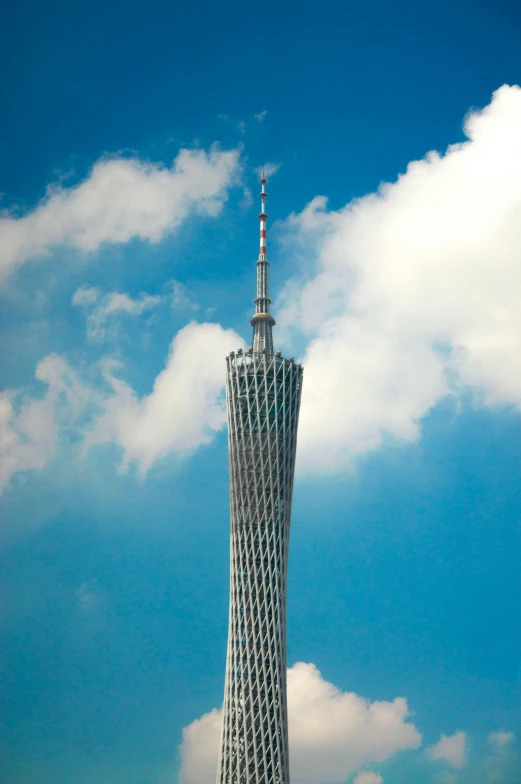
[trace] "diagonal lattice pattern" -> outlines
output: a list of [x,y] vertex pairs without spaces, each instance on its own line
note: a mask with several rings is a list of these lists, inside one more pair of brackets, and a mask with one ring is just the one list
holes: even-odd
[[231,539],[230,611],[222,741],[217,784],[289,784],[288,736],[286,686],[286,592],[289,533],[298,419],[302,382],[302,367],[265,351],[231,354],[227,359],[227,390],[229,439]]

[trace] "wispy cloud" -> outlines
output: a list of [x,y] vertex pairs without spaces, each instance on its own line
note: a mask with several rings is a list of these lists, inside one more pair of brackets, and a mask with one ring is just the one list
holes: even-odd
[[515,771],[517,771],[517,776],[516,780],[518,780],[520,771],[518,750],[516,748],[516,737],[514,732],[501,729],[490,733],[487,737],[487,741],[490,751],[490,755],[484,760],[484,765],[488,772],[488,781],[498,783],[505,781],[514,781]]
[[193,301],[191,294],[187,287],[178,280],[172,279],[165,287],[171,299],[171,306],[174,311],[179,312],[195,311],[199,310],[199,305]]
[[262,111],[253,115],[256,120],[260,123],[262,123],[265,119],[268,113],[268,109],[266,109]]
[[[138,297],[134,298],[123,292],[111,292],[102,295],[97,287],[82,286],[74,294],[72,298],[72,304],[81,307],[86,311],[87,321],[87,335],[89,340],[93,342],[102,342],[107,338],[107,334],[114,334],[114,323],[111,331],[107,331],[107,323],[117,316],[122,314],[137,317],[157,306],[163,298],[158,295],[152,295],[142,292]],[[177,294],[174,290],[174,299]],[[178,293],[178,298],[182,295]]]
[[248,123],[245,120],[241,119],[238,120],[231,117],[225,113],[218,113],[217,118],[222,122],[230,125],[242,135],[246,133],[248,127]]
[[256,167],[255,171],[260,178],[261,175],[263,171],[267,179],[275,175],[280,168],[281,164],[277,163],[266,162],[263,166]]
[[487,736],[487,740],[492,749],[496,751],[504,749],[509,746],[514,742],[515,738],[515,734],[511,731],[500,730],[498,731],[492,732]]
[[84,311],[87,321],[87,336],[89,341],[100,343],[110,338],[117,338],[120,333],[120,323],[121,317],[129,316],[136,318],[152,310],[163,303],[169,304],[173,311],[180,313],[195,313],[199,308],[198,304],[194,302],[186,286],[178,280],[172,279],[163,287],[163,293],[153,295],[143,291],[136,297],[131,297],[128,293],[115,291],[106,293],[102,293],[98,287],[84,285],[78,288],[72,298],[72,304],[80,308]]

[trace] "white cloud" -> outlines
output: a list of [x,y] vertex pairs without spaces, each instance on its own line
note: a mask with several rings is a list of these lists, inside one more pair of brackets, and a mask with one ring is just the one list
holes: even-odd
[[124,243],[135,237],[155,242],[160,241],[165,233],[175,228],[193,211],[213,216],[217,215],[227,197],[227,190],[239,172],[239,150],[223,151],[214,146],[209,152],[202,150],[180,150],[171,168],[137,159],[119,158],[102,159],[95,164],[87,179],[75,187],[66,188],[59,184],[49,186],[45,197],[35,209],[22,217],[6,216],[0,218],[0,279],[4,278],[12,268],[30,258],[42,255],[56,246],[63,245],[89,252],[95,251],[104,243]]
[[222,710],[213,709],[210,713],[205,714],[183,729],[183,739],[181,747],[181,755],[182,763],[179,778],[180,784],[214,784],[217,773],[217,765],[222,724]]
[[96,342],[100,342],[105,339],[107,333],[106,324],[111,317],[122,313],[133,316],[138,316],[151,309],[161,302],[162,297],[158,295],[150,295],[143,292],[135,299],[122,292],[110,292],[102,296],[97,287],[82,286],[73,294],[72,303],[88,311],[87,318],[87,334],[89,339]]
[[82,612],[90,612],[96,608],[100,601],[99,592],[96,585],[91,582],[83,582],[75,592],[75,595],[78,602],[78,605]]
[[14,473],[31,469],[42,469],[56,452],[59,444],[71,438],[76,442],[84,442],[85,451],[96,444],[112,441],[123,448],[123,466],[135,461],[144,473],[156,461],[168,455],[187,456],[200,446],[209,443],[217,431],[224,426],[226,419],[224,392],[225,357],[231,349],[245,346],[243,340],[232,330],[225,330],[218,324],[194,322],[179,331],[172,342],[165,368],[156,377],[150,394],[140,399],[132,388],[113,374],[114,363],[105,367],[105,377],[111,392],[84,386],[63,358],[56,356],[45,357],[36,367],[36,378],[47,385],[47,391],[41,399],[17,391],[0,393],[0,490],[6,486]]
[[14,473],[34,469],[41,469],[56,451],[60,435],[66,435],[69,429],[74,427],[78,417],[89,400],[89,396],[79,383],[71,369],[61,357],[51,355],[42,360],[37,366],[35,373],[36,379],[46,385],[47,389],[42,398],[32,398],[18,391],[5,391],[0,394],[0,492],[7,486]]
[[419,421],[438,400],[463,384],[481,388],[484,401],[521,405],[521,263],[521,87],[502,86],[485,109],[468,114],[465,124],[466,142],[449,147],[444,156],[431,151],[424,160],[412,162],[396,183],[382,185],[378,192],[354,201],[339,211],[328,211],[325,197],[315,198],[300,215],[288,219],[288,247],[300,254],[301,275],[288,283],[277,318],[284,342],[296,341],[295,330],[306,343],[304,392],[299,433],[299,459],[301,467],[316,471],[340,468],[356,454],[379,446],[385,433],[400,439],[416,439]]
[[353,784],[382,784],[383,780],[382,776],[372,771],[362,771],[354,778]]
[[167,288],[171,294],[171,306],[174,311],[185,311],[190,310],[194,311],[199,309],[198,303],[193,302],[188,289],[184,284],[179,281],[173,279],[167,284]]
[[467,734],[460,731],[451,736],[442,735],[437,744],[428,749],[428,753],[432,760],[441,760],[449,763],[454,767],[459,768],[463,766],[465,762],[466,754]]
[[516,738],[514,732],[502,730],[492,732],[488,735],[487,740],[491,753],[485,760],[485,767],[488,772],[488,782],[499,782],[508,780],[513,782],[515,777],[514,768],[519,773],[518,765],[515,759],[519,760],[518,756],[516,752],[515,743]]
[[511,731],[498,730],[500,731],[491,732],[488,736],[487,740],[494,750],[499,751],[512,744],[515,739],[515,734]]
[[288,673],[289,725],[290,743],[293,754],[292,768],[294,776],[302,784],[312,784],[324,781],[342,781],[363,764],[375,761],[382,761],[397,751],[417,747],[421,741],[421,735],[413,724],[406,722],[409,711],[406,700],[398,697],[393,702],[377,701],[371,703],[353,693],[342,692],[322,678],[320,673],[313,664],[297,663]]
[[104,318],[108,315],[115,312],[120,311],[137,316],[150,309],[160,302],[161,297],[141,293],[136,299],[132,299],[128,294],[119,292],[111,292],[105,296],[104,301],[98,310],[101,310]]
[[268,113],[268,109],[267,111],[266,109],[262,111],[253,115],[258,122],[261,123],[266,117]]
[[99,298],[101,293],[99,288],[85,285],[77,289],[72,298],[72,304],[76,306],[88,308],[94,305]]
[[281,164],[275,163],[266,162],[265,164],[256,168],[255,170],[259,177],[262,175],[263,171],[267,180],[268,180],[277,173],[280,168]]
[[232,330],[225,330],[218,324],[193,322],[178,332],[172,342],[166,366],[155,379],[152,392],[140,399],[126,383],[108,372],[106,378],[113,392],[103,402],[104,412],[87,440],[87,446],[112,440],[124,449],[124,465],[135,460],[142,471],[147,471],[155,461],[172,452],[185,454],[210,441],[215,433],[222,428],[226,420],[224,394],[224,359],[231,349],[245,346],[244,341]]
[[[342,692],[322,678],[320,673],[313,664],[298,663],[288,670],[288,700],[291,777],[300,784],[325,784],[329,782],[343,782],[364,764],[383,761],[399,750],[415,748],[421,743],[421,735],[413,724],[407,722],[408,708],[405,698],[397,698],[393,702],[377,701],[371,703],[353,693]],[[182,760],[180,784],[212,784],[215,780],[222,719],[222,711],[213,710],[184,729],[181,751]]]

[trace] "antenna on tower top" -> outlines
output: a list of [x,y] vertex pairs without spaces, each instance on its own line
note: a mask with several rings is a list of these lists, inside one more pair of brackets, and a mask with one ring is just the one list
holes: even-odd
[[259,216],[260,222],[260,254],[266,256],[266,220],[268,216],[266,213],[265,204],[266,193],[264,187],[267,181],[265,177],[265,173],[263,170],[260,182],[262,186],[261,191],[261,212]]
[[261,176],[261,211],[259,215],[260,225],[260,250],[257,265],[257,295],[255,299],[256,311],[250,322],[254,328],[253,349],[254,353],[260,353],[265,350],[268,355],[273,355],[273,347],[272,328],[276,323],[270,312],[271,301],[268,290],[268,273],[269,265],[266,248],[266,240],[267,236],[266,223],[268,217],[265,204],[266,195],[265,188],[266,179],[264,169]]

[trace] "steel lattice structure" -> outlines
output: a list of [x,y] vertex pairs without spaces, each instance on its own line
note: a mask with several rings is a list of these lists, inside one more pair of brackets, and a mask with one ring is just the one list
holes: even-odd
[[226,378],[229,438],[231,538],[230,612],[222,739],[217,784],[289,784],[288,732],[286,686],[286,591],[289,536],[297,431],[302,383],[302,366],[273,352],[272,328],[275,322],[270,312],[266,247],[265,178],[263,173],[260,247],[257,269],[256,312],[251,321],[254,330],[253,345],[246,353],[239,350],[228,355]]

